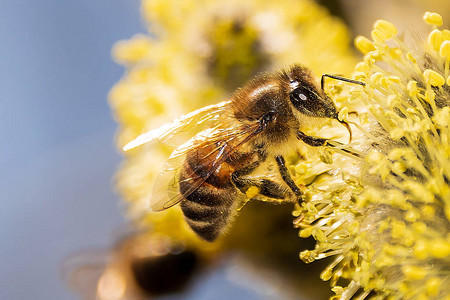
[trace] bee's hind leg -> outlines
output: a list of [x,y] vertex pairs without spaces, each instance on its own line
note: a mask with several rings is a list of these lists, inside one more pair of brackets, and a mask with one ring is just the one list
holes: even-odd
[[279,200],[287,199],[291,196],[287,189],[278,183],[269,179],[264,178],[260,179],[254,179],[244,176],[249,174],[248,169],[245,168],[234,172],[231,177],[233,183],[242,193],[246,194],[246,193],[250,187],[257,187],[259,190],[258,194],[272,199]]

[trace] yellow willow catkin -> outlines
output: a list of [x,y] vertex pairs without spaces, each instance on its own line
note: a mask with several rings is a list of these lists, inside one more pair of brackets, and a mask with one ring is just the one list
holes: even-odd
[[[357,37],[354,44],[366,56],[355,68],[355,77],[366,82],[365,87],[353,86],[331,91],[331,97],[340,99],[341,105],[366,117],[349,116],[348,120],[356,123],[352,144],[342,147],[348,151],[343,155],[334,154],[329,162],[329,171],[316,174],[317,178],[308,185],[305,203],[298,205],[295,215],[299,216],[295,223],[301,230],[301,236],[309,236],[303,232],[321,232],[314,249],[301,252],[301,258],[307,262],[331,256],[336,258],[322,274],[322,279],[329,280],[337,299],[363,299],[371,293],[381,298],[404,299],[449,299],[450,274],[450,186],[450,148],[448,139],[450,134],[450,94],[445,84],[449,84],[447,38],[443,30],[435,28],[442,25],[442,19],[437,13],[425,13],[424,20],[433,27],[426,41],[416,40],[415,49],[410,49],[407,43],[396,37],[397,31],[391,22],[377,21],[372,32],[372,41],[364,37]],[[347,155],[353,152],[360,155]],[[349,286],[343,285],[346,279]]]

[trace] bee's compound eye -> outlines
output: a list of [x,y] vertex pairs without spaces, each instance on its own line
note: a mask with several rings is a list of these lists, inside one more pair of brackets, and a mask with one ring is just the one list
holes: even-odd
[[301,112],[308,115],[319,117],[322,110],[325,110],[323,101],[317,93],[313,89],[303,86],[302,86],[293,90],[290,94],[290,100],[295,108]]
[[301,104],[299,103],[304,102],[314,98],[313,97],[315,96],[314,93],[309,90],[305,88],[300,87],[293,90],[290,95],[290,98],[294,105],[297,104]]

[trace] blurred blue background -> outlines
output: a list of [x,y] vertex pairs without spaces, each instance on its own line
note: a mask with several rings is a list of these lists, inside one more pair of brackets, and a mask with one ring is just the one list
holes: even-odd
[[110,244],[113,238],[113,230],[124,222],[118,207],[119,201],[112,188],[111,179],[121,159],[114,145],[115,123],[112,119],[106,99],[108,91],[114,83],[120,79],[124,71],[110,59],[110,50],[114,42],[145,30],[140,19],[138,0],[88,0],[66,1],[44,0],[21,0],[17,1],[0,1],[0,55],[1,59],[0,76],[1,87],[0,138],[2,145],[0,152],[0,188],[2,208],[0,212],[1,245],[0,250],[0,299],[76,299],[65,287],[60,280],[59,265],[63,258],[74,251]]
[[[111,116],[107,101],[108,90],[123,76],[124,70],[110,59],[110,49],[116,41],[128,38],[137,33],[146,31],[139,13],[140,0],[88,0],[66,1],[44,0],[21,0],[17,1],[0,1],[1,108],[0,113],[0,188],[2,208],[0,212],[0,299],[76,299],[75,295],[67,289],[61,279],[61,262],[73,252],[111,246],[115,230],[125,223],[119,207],[120,201],[113,191],[112,178],[121,158],[114,144],[116,125]],[[205,274],[185,297],[189,299],[227,299],[231,297],[242,299],[261,299],[258,294],[225,279],[226,265],[211,274]]]

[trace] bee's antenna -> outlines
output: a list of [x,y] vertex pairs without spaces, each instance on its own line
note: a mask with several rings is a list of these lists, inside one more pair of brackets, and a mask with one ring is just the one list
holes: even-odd
[[[367,85],[363,82],[350,79],[338,75],[324,74],[323,74],[321,78],[321,88],[323,92],[324,90],[325,78],[330,78],[347,82],[360,85],[363,86]],[[338,121],[346,127],[349,132],[350,137],[349,142],[350,144],[352,140],[352,132],[350,127],[348,123],[344,121],[338,120]]]
[[341,76],[328,74],[323,74],[321,78],[321,87],[322,91],[324,90],[324,86],[325,80],[326,77],[334,79],[339,80],[346,82],[357,84],[363,86],[367,85],[363,82],[350,79]]

